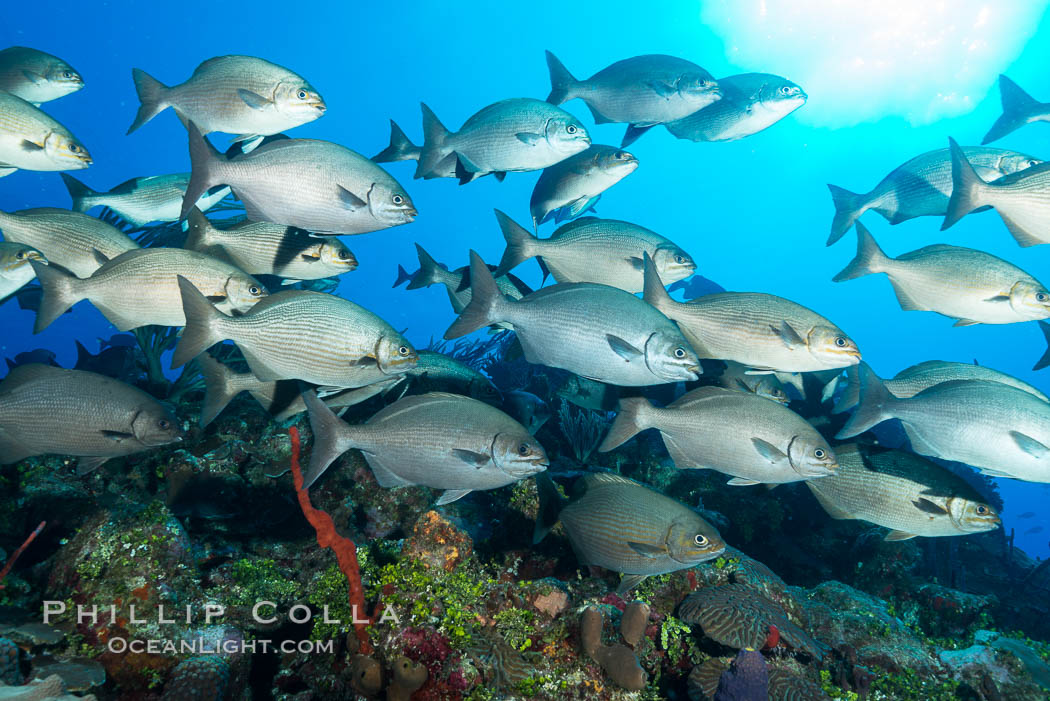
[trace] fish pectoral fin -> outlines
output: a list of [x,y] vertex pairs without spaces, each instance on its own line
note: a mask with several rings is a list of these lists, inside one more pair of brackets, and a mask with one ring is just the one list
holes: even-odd
[[657,94],[666,99],[677,93],[677,88],[673,85],[664,81],[654,80],[646,81],[646,85]]
[[806,347],[806,342],[787,321],[782,321],[779,328],[771,325],[771,329],[775,335],[779,336],[787,348],[794,350]]
[[333,386],[320,386],[316,388],[317,397],[322,399],[329,396],[345,391],[347,387]]
[[502,182],[505,180],[507,173],[506,171],[494,171],[493,174],[498,182]]
[[37,143],[31,141],[27,139],[23,139],[20,145],[23,151],[30,152],[35,152],[43,150],[43,146]]
[[623,595],[629,592],[637,586],[649,576],[647,575],[630,575],[624,574],[616,591],[618,595]]
[[644,270],[644,262],[643,258],[635,256],[626,258],[627,262],[631,265],[631,267],[638,271]]
[[584,197],[579,198],[567,206],[571,217],[575,217],[591,208],[600,199],[600,195],[588,198]]
[[293,285],[302,282],[301,280],[289,278],[285,278],[287,279],[282,280],[281,285],[284,286]]
[[786,454],[775,446],[768,442],[759,438],[752,438],[751,441],[756,450],[760,455],[771,463],[778,463],[788,458]]
[[885,538],[885,540],[890,542],[908,540],[916,537],[916,534],[906,532],[899,530],[892,530]]
[[608,344],[614,352],[628,362],[634,361],[644,356],[643,352],[628,342],[614,335],[608,334],[606,336]]
[[666,547],[659,547],[643,543],[635,542],[627,542],[626,544],[635,552],[643,557],[652,558],[658,557],[666,554]]
[[981,322],[965,319],[959,319],[952,325],[955,327],[960,327],[976,325],[980,324]]
[[1011,297],[1007,294],[1001,294],[986,299],[983,301],[988,302],[1009,302]]
[[473,451],[462,449],[451,449],[452,454],[461,460],[475,467],[480,469],[490,462],[490,456]]
[[94,259],[100,266],[108,263],[110,259],[107,256],[97,249],[93,248],[92,253]]
[[363,367],[376,366],[378,365],[378,361],[376,357],[372,354],[368,354],[360,358],[351,364],[354,365]]
[[1002,471],[989,468],[980,468],[979,470],[981,474],[994,477],[1015,479],[1017,478],[1013,475]]
[[109,459],[108,457],[101,456],[97,457],[80,457],[77,464],[77,474],[81,476],[88,474],[97,469]]
[[523,143],[530,146],[535,146],[544,140],[544,136],[540,134],[525,132],[520,132],[516,134],[516,138]]
[[273,101],[259,94],[249,90],[241,88],[237,92],[238,95],[246,105],[256,110],[261,110],[274,105]]
[[1038,459],[1044,458],[1050,455],[1050,448],[1037,440],[1025,434],[1015,431],[1010,431],[1009,434],[1018,447],[1026,453]]
[[458,500],[474,490],[468,489],[451,490],[451,489],[443,492],[439,498],[434,504],[438,506],[444,505]]
[[315,262],[321,260],[320,255],[316,255],[305,253],[301,253],[300,258],[305,261],[311,262]]
[[360,208],[367,206],[367,202],[363,199],[348,190],[344,186],[339,186],[339,198],[344,207],[352,211],[355,211]]
[[206,299],[213,304],[219,304],[224,302],[228,299],[226,295],[207,295]]
[[734,486],[752,486],[760,484],[758,481],[750,479],[736,477],[727,481],[727,485]]
[[117,443],[123,442],[123,441],[135,438],[134,434],[126,432],[107,430],[100,430],[101,434],[105,437]]
[[941,516],[946,514],[949,512],[942,507],[925,498],[921,497],[911,503],[919,509],[919,510],[932,515]]
[[22,73],[25,78],[35,85],[39,86],[46,83],[46,79],[41,74],[23,68]]

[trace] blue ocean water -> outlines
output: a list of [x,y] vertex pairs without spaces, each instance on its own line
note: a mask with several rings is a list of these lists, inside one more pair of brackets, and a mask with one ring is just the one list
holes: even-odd
[[[946,145],[948,136],[976,145],[1000,111],[994,73],[1005,72],[1038,97],[1050,98],[1045,70],[1050,44],[1050,20],[1043,16],[1024,43],[989,71],[990,78],[974,89],[972,111],[928,121],[902,111],[839,126],[805,116],[826,109],[849,115],[840,95],[812,91],[804,76],[784,71],[773,49],[759,62],[740,63],[733,45],[704,23],[699,2],[683,2],[645,9],[628,2],[495,4],[408,3],[290,4],[268,2],[211,4],[41,3],[5,10],[0,45],[29,45],[65,58],[86,78],[85,89],[44,106],[91,150],[95,165],[75,175],[100,191],[134,176],[189,170],[185,130],[169,110],[130,136],[123,135],[138,108],[130,68],[139,66],[167,84],[181,82],[203,59],[222,54],[259,55],[306,76],[329,104],[325,117],[296,129],[293,136],[329,139],[371,156],[387,145],[391,117],[418,142],[421,99],[452,129],[483,105],[511,96],[545,97],[550,86],[542,51],[549,48],[580,77],[621,58],[644,53],[665,53],[692,59],[718,77],[745,71],[781,72],[809,92],[808,104],[769,130],[738,142],[705,145],[681,141],[656,128],[630,148],[642,163],[637,171],[604,195],[597,213],[639,223],[681,243],[699,263],[699,273],[729,289],[769,292],[792,299],[835,321],[856,340],[866,359],[882,377],[926,359],[973,361],[1010,373],[1050,393],[1050,371],[1030,371],[1046,346],[1035,323],[953,328],[950,321],[933,313],[901,312],[886,279],[876,275],[839,285],[830,280],[854,255],[853,234],[831,248],[823,246],[833,211],[826,182],[863,192],[909,157]],[[493,263],[505,247],[491,212],[496,207],[525,222],[536,173],[511,174],[503,184],[490,177],[461,188],[453,180],[412,181],[412,164],[394,163],[387,168],[408,189],[421,214],[412,225],[345,239],[362,265],[342,279],[338,293],[378,313],[420,346],[442,334],[454,317],[440,286],[421,291],[391,289],[398,264],[415,269],[415,241],[451,267],[464,265],[471,247]],[[920,218],[892,228],[872,212],[863,218],[886,251],[893,255],[939,241],[973,247],[1005,258],[1044,280],[1050,277],[1044,249],[1019,249],[995,213],[970,216],[943,234],[937,218]],[[116,332],[90,304],[82,303],[39,335],[32,334],[33,316],[10,302],[0,305],[0,356],[40,347],[54,349],[62,366],[73,365],[75,338],[88,343]],[[1019,545],[1036,556],[1048,556],[1047,486],[1001,480],[1006,528],[1017,527]],[[69,198],[57,174],[21,171],[0,181],[0,210],[9,211],[38,206],[69,206]],[[1050,128],[1034,124],[994,144],[1043,157],[1050,155]],[[623,125],[594,125],[582,102],[564,106],[584,121],[596,143],[618,144]],[[530,262],[517,271],[529,284],[539,285],[539,269]],[[755,20],[752,3],[740,3],[739,26]],[[810,26],[797,42],[822,41],[821,33]],[[1016,514],[1036,510],[1037,517],[1017,522]],[[1041,524],[1045,531],[1027,536],[1022,533]],[[828,27],[826,32],[850,32],[851,27]]]

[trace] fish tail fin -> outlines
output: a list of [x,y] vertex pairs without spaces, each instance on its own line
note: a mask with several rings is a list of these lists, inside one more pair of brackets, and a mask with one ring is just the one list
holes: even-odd
[[881,380],[867,364],[862,362],[858,365],[859,389],[856,410],[836,436],[840,440],[856,436],[868,430],[874,426],[888,419],[893,418],[892,410],[893,404],[899,401],[890,393]]
[[380,163],[409,160],[419,160],[421,153],[421,149],[410,141],[404,132],[394,120],[390,120],[391,132],[389,146],[371,158],[372,161]]
[[415,244],[420,268],[415,274],[411,275],[406,289],[417,289],[427,287],[438,282],[437,276],[441,266],[419,243]]
[[830,232],[826,245],[830,246],[843,237],[853,225],[856,220],[868,209],[868,194],[859,194],[828,183],[828,188],[830,192],[835,210]]
[[554,526],[558,523],[561,511],[569,500],[562,496],[550,476],[545,472],[536,474],[536,484],[539,504],[534,528],[533,545],[537,544],[542,541]]
[[545,52],[551,80],[551,91],[546,101],[555,105],[559,105],[574,97],[573,90],[577,80],[554,54],[549,50]]
[[30,262],[42,289],[42,294],[34,326],[34,333],[39,333],[76,303],[86,297],[83,288],[83,281],[73,275],[63,271],[54,266],[48,265],[34,260]]
[[202,429],[212,422],[240,391],[234,388],[232,382],[235,373],[226,365],[205,352],[200,354],[197,358],[197,363],[200,369],[205,385],[205,395],[198,424]]
[[425,103],[421,103],[424,140],[414,177],[419,178],[429,176],[448,154],[445,143],[450,133],[433,112]]
[[59,173],[69,193],[72,200],[72,211],[85,212],[95,206],[94,199],[98,197],[100,193],[95,191],[79,180],[65,172]]
[[888,259],[866,227],[858,221],[856,227],[858,240],[856,257],[840,272],[831,279],[835,282],[839,282],[854,279],[867,275],[884,271],[884,264]]
[[395,288],[407,282],[410,282],[413,278],[413,274],[408,272],[402,265],[398,264],[398,271],[396,279],[391,288]]
[[189,211],[203,194],[213,186],[219,184],[215,179],[216,173],[216,166],[223,161],[223,156],[215,148],[201,133],[194,123],[190,122],[187,126],[189,141],[189,149],[191,164],[191,177],[184,196],[180,218],[186,219]]
[[449,339],[457,338],[499,321],[504,321],[502,312],[510,302],[500,291],[491,272],[480,256],[473,249],[470,253],[471,261],[471,282],[472,298],[470,303],[464,308],[459,317],[444,334],[444,338]]
[[126,133],[130,134],[168,107],[167,95],[170,88],[140,69],[132,68],[132,75],[138,97],[141,103],[134,121]]
[[1029,117],[1038,107],[1039,103],[1013,81],[1005,75],[999,75],[999,81],[1002,109],[1002,114],[996,121],[982,140],[982,145],[988,144],[1003,137],[1027,123]]
[[947,207],[946,214],[941,226],[941,231],[949,228],[959,220],[974,210],[986,204],[982,198],[986,185],[968,160],[963,150],[955,140],[949,137],[949,145],[951,157],[952,177],[952,192]]
[[200,252],[204,252],[213,245],[213,236],[215,228],[198,207],[192,206],[186,217],[187,225],[186,237],[183,248]]
[[847,382],[844,391],[835,406],[832,413],[843,413],[854,407],[859,403],[860,395],[860,382],[858,366],[848,366],[846,370]]
[[1040,320],[1038,324],[1044,335],[1047,345],[1047,349],[1042,356],[1036,363],[1033,368],[1033,372],[1050,366],[1050,323]]
[[503,212],[497,209],[494,212],[501,230],[506,242],[506,247],[498,267],[494,274],[497,277],[507,274],[511,270],[536,254],[532,250],[534,244],[538,239]]
[[188,279],[180,275],[178,279],[185,319],[185,326],[174,352],[171,363],[172,368],[181,367],[213,345],[224,340],[216,322],[221,322],[224,317]]
[[644,281],[643,286],[643,300],[664,314],[674,301],[670,296],[659,275],[654,262],[647,252],[643,256]]
[[643,397],[629,397],[620,399],[618,411],[615,419],[602,443],[598,448],[599,452],[607,452],[621,445],[642,431],[650,427],[646,419],[646,411],[652,408],[652,404]]
[[303,482],[303,488],[308,489],[328,468],[340,455],[355,446],[352,440],[353,429],[344,422],[317,396],[315,391],[309,390],[302,394],[308,413],[309,420],[314,439],[310,460]]

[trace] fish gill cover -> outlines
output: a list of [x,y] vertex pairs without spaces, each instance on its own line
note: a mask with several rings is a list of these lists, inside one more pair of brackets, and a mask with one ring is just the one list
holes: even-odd
[[1045,378],[1050,309],[1042,247],[1050,219],[1046,3],[761,2],[684,4],[638,11],[637,4],[357,7],[72,5],[11,9],[0,43],[0,533],[0,698],[27,699],[794,699],[1033,700],[1050,694],[1049,406]]

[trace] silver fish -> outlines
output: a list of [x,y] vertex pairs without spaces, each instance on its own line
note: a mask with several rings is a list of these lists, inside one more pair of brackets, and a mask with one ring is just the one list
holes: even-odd
[[376,164],[351,150],[330,142],[304,139],[283,139],[264,144],[251,152],[228,160],[206,141],[191,123],[189,133],[192,176],[183,202],[182,219],[186,216],[202,194],[214,185],[227,184],[244,204],[248,219],[298,227],[319,234],[361,234],[411,222],[417,213],[408,195],[397,181]]
[[[406,289],[421,289],[437,283],[445,286],[450,303],[455,313],[459,315],[472,299],[470,267],[466,266],[450,271],[446,266],[437,262],[421,245],[415,244],[420,267],[415,273],[409,273],[399,265],[399,274],[393,286],[396,287],[407,282]],[[534,291],[515,276],[509,273],[496,277],[496,283],[501,293],[513,299],[519,299]],[[504,328],[510,328],[509,324],[499,324]]]
[[60,266],[81,278],[87,278],[102,265],[96,251],[105,259],[112,259],[127,251],[141,248],[139,244],[115,227],[85,214],[57,208],[36,208],[9,213],[0,211],[0,228],[6,241],[26,244],[40,251],[51,264]]
[[533,435],[551,418],[551,407],[540,397],[532,393],[521,390],[514,390],[507,393],[504,402],[507,413],[524,426]]
[[[980,380],[1002,383],[1022,390],[1050,404],[1050,397],[1029,384],[1012,376],[988,367],[967,363],[931,360],[906,368],[897,373],[892,379],[882,380],[883,387],[895,397],[904,399],[912,397],[926,389],[942,383],[957,380]],[[848,382],[845,391],[837,403],[834,412],[840,413],[855,407],[859,401],[860,389],[859,372],[856,366],[847,369]]]
[[190,280],[178,280],[185,312],[186,326],[172,358],[173,367],[181,366],[213,345],[227,339],[236,343],[257,378],[264,381],[296,379],[320,385],[342,388],[362,387],[411,370],[416,364],[417,352],[404,337],[376,315],[352,302],[333,295],[311,291],[289,290],[271,295],[241,316],[231,317],[220,314]]
[[591,144],[587,149],[543,170],[533,190],[530,200],[530,210],[535,228],[553,217],[557,223],[574,218],[593,208],[600,198],[602,193],[631,173],[638,167],[638,160],[634,155],[615,147]]
[[856,344],[838,327],[812,310],[780,297],[761,293],[726,292],[706,295],[685,303],[672,300],[650,260],[646,268],[644,299],[676,322],[699,357],[735,361],[753,369],[787,372],[806,372],[839,368],[857,364],[861,356]]
[[128,130],[128,135],[169,107],[173,107],[183,121],[194,123],[204,135],[215,131],[239,135],[241,140],[258,136],[276,134],[314,120],[324,114],[326,106],[319,93],[301,76],[276,64],[252,56],[222,56],[209,59],[199,65],[189,80],[169,88],[139,68],[133,69],[133,78],[141,105],[134,121]]
[[[863,213],[869,209],[877,212],[894,225],[918,216],[942,216],[948,210],[949,200],[953,192],[952,158],[949,149],[938,149],[917,156],[898,167],[880,181],[871,192],[862,194],[854,193],[834,185],[828,185],[836,211],[832,223],[827,245],[831,245],[840,239]],[[987,147],[965,147],[964,152],[974,167],[979,169],[983,178],[990,181],[1027,169],[1043,161],[1022,153]]]
[[595,411],[608,412],[615,410],[619,400],[619,388],[614,386],[579,376],[572,373],[566,380],[564,384],[556,390],[555,395],[577,406]]
[[557,522],[561,522],[580,564],[603,567],[623,574],[617,593],[625,594],[642,582],[646,577],[689,568],[716,557],[725,551],[726,544],[716,529],[693,510],[679,502],[632,480],[609,473],[592,473],[584,476],[574,488],[575,497],[570,501],[563,498],[547,475],[536,477],[540,503],[533,541],[538,544]]
[[562,225],[547,239],[538,239],[499,210],[494,210],[507,246],[495,275],[502,275],[532,257],[537,257],[545,273],[549,272],[558,283],[588,282],[608,285],[633,293],[642,292],[644,285],[643,262],[646,254],[652,259],[662,278],[670,283],[686,278],[695,272],[697,265],[691,256],[679,246],[665,237],[641,226],[624,221],[586,217]]
[[45,257],[36,249],[26,244],[10,242],[0,242],[0,302],[1,302],[36,277],[30,262],[35,260],[43,264],[47,263]]
[[36,49],[26,47],[12,46],[0,51],[0,91],[5,91],[35,105],[57,99],[77,91],[84,87],[84,79],[64,60]]
[[995,180],[982,178],[964,151],[953,139],[949,138],[952,161],[952,191],[941,230],[949,228],[969,213],[988,207],[994,208],[1011,234],[1020,246],[1027,247],[1050,242],[1050,234],[1046,234],[1050,221],[1050,163],[1041,163]]
[[489,378],[471,367],[449,356],[433,351],[419,350],[417,365],[406,373],[412,379],[413,389],[420,387],[426,388],[430,391],[443,391],[466,395],[497,406],[502,400],[501,393]]
[[568,370],[592,379],[627,386],[642,386],[697,379],[700,372],[699,361],[676,326],[661,313],[635,296],[617,288],[589,283],[560,284],[539,290],[516,301],[500,293],[491,273],[477,253],[471,251],[471,262],[473,299],[444,336],[452,340],[494,323],[507,322],[513,326],[528,362]]
[[906,540],[918,536],[929,537],[956,536],[993,530],[1001,524],[998,513],[964,480],[947,469],[913,454],[895,450],[864,452],[855,444],[836,447],[839,467],[833,476],[805,482],[825,511],[834,519],[860,519],[891,529],[886,541]]
[[833,473],[837,466],[835,453],[819,433],[800,416],[779,403],[756,395],[718,387],[709,386],[692,390],[665,408],[657,408],[643,398],[623,398],[616,418],[599,449],[602,453],[614,449],[641,431],[650,428],[658,429],[677,468],[712,469],[731,476],[730,485],[778,484],[823,477]]
[[491,172],[501,179],[508,172],[539,170],[550,166],[586,149],[590,144],[590,138],[584,126],[572,115],[546,102],[529,98],[511,98],[487,106],[469,118],[458,132],[449,132],[426,104],[422,104],[424,143],[415,174],[416,179],[442,177],[453,166],[462,184]]
[[167,408],[142,390],[108,377],[87,371],[70,370],[37,364],[16,367],[0,384],[0,463],[12,463],[37,455],[56,454],[80,457],[78,471],[83,474],[96,468],[110,458],[132,454],[181,440],[182,433],[175,418]]
[[88,168],[93,162],[87,149],[66,127],[32,104],[7,92],[0,91],[0,178],[20,169],[35,171],[58,171]]
[[263,222],[244,221],[223,230],[216,227],[195,207],[187,217],[187,235],[184,248],[226,259],[250,275],[275,275],[286,278],[288,282],[322,279],[340,275],[355,270],[359,262],[346,245],[336,237],[317,238],[302,229]]
[[[219,361],[207,353],[201,353],[196,359],[205,383],[205,395],[201,410],[199,424],[202,429],[212,422],[239,393],[247,392],[267,411],[271,413],[276,421],[282,422],[306,410],[306,404],[302,397],[299,380],[261,381],[252,372],[239,372]],[[341,409],[358,404],[372,397],[390,390],[404,380],[404,376],[396,376],[387,380],[359,388],[345,390],[326,396],[323,402],[331,409]]]
[[147,325],[182,326],[186,324],[178,282],[178,278],[186,278],[207,297],[209,307],[224,315],[245,312],[268,294],[266,288],[255,279],[228,263],[194,251],[164,248],[148,248],[128,251],[105,263],[87,279],[80,279],[56,269],[53,265],[32,264],[43,289],[43,295],[33,331],[38,334],[74,304],[87,299],[121,332]]
[[[97,206],[107,207],[137,229],[153,222],[173,222],[180,219],[182,204],[190,178],[190,173],[183,173],[133,178],[118,185],[106,192],[96,192],[72,176],[62,172],[62,178],[72,199],[72,210],[79,212],[86,212]],[[229,187],[216,187],[201,195],[195,206],[202,211],[206,211],[217,204],[230,193]]]
[[433,393],[403,398],[376,413],[364,424],[352,426],[341,421],[315,396],[309,393],[305,396],[315,440],[303,486],[308,487],[343,453],[354,448],[361,450],[381,488],[418,485],[445,490],[435,504],[442,505],[456,501],[472,491],[493,489],[522,480],[545,470],[549,462],[544,449],[523,426],[499,410],[483,402],[455,394]]
[[681,119],[664,124],[668,131],[678,138],[699,142],[719,142],[736,140],[750,136],[768,128],[805,104],[808,96],[798,85],[780,76],[762,73],[746,73],[718,79],[718,84],[722,91],[722,99]]
[[[726,389],[748,392],[774,401],[783,405],[787,405],[789,400],[784,383],[774,374],[753,374],[749,372],[747,366],[731,361],[725,361],[727,367],[719,378],[719,384]],[[803,390],[799,389],[800,395]]]
[[1050,404],[1021,389],[1001,383],[982,380],[956,380],[937,384],[907,399],[895,398],[866,364],[859,368],[860,396],[855,412],[836,437],[841,440],[858,435],[884,421],[895,418],[900,420],[915,452],[971,465],[986,475],[1036,482],[1050,482]]
[[1050,104],[1038,102],[1005,75],[999,75],[999,84],[1001,96],[1002,114],[996,121],[983,139],[981,144],[986,144],[999,139],[1027,124],[1040,121],[1045,122],[1050,121]]
[[993,255],[972,249],[944,244],[935,244],[892,258],[885,254],[865,227],[857,221],[858,246],[856,258],[832,279],[836,282],[855,279],[870,274],[885,273],[889,278],[901,308],[906,311],[916,310],[936,312],[957,320],[955,326],[1017,323],[1050,317],[1050,293],[1043,284],[1019,268]]
[[626,147],[652,126],[681,119],[722,98],[722,90],[711,74],[696,64],[673,56],[659,55],[636,56],[616,62],[583,81],[577,80],[551,52],[547,50],[546,55],[552,86],[548,101],[557,105],[578,97],[585,101],[597,124],[616,122],[629,124],[621,145]]

